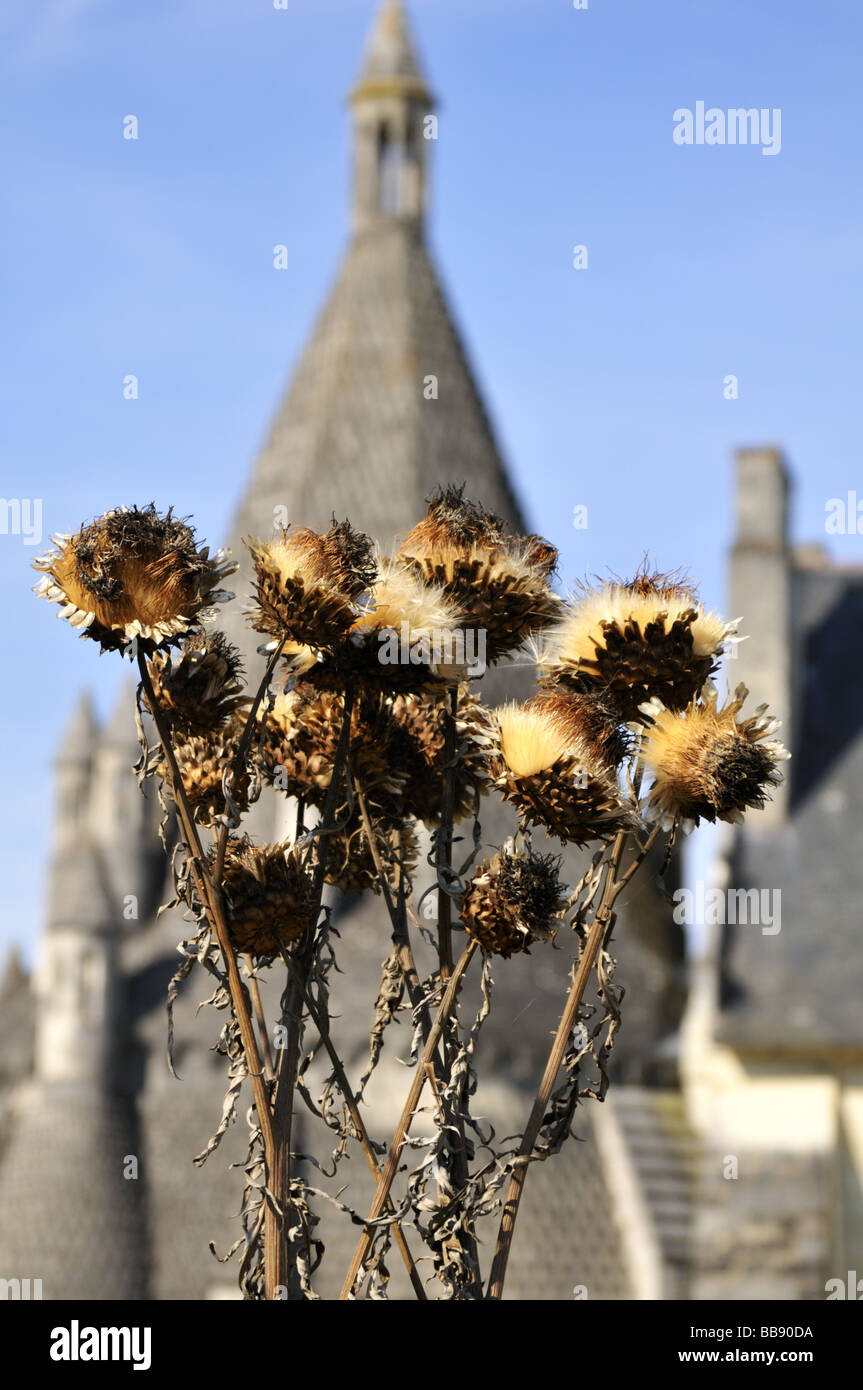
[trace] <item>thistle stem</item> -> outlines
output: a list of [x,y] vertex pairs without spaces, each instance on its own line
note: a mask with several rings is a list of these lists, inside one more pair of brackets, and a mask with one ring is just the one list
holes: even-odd
[[364,791],[359,783],[355,781],[355,793],[366,835],[391,922],[394,949],[412,1008],[418,1014],[423,1040],[427,1040],[431,1027],[431,1021],[414,957],[406,922],[406,913],[398,908],[393,900],[392,890],[371,820]]
[[345,691],[343,719],[334,761],[333,771],[322,813],[312,894],[311,926],[295,951],[295,974],[288,988],[286,1007],[281,1020],[287,1031],[287,1040],[276,1070],[276,1089],[273,1106],[274,1156],[284,1198],[280,1203],[282,1215],[272,1212],[274,1226],[270,1237],[282,1253],[285,1270],[290,1269],[290,1249],[288,1239],[288,1212],[290,1207],[291,1151],[293,1116],[293,1098],[299,1066],[304,993],[316,946],[317,926],[325,881],[328,833],[335,819],[342,777],[348,760],[353,703],[353,688]]
[[427,1070],[456,1000],[462,979],[477,948],[477,941],[472,939],[468,944],[449,979],[446,990],[434,1020],[422,1055],[416,1067],[412,1083],[380,1177],[364,1230],[356,1249],[340,1295],[340,1300],[346,1300],[352,1297],[354,1287],[375,1236],[373,1224],[383,1214],[398,1167],[402,1149],[407,1138],[428,1074]]
[[[452,900],[448,890],[452,875],[452,858],[457,758],[457,736],[458,688],[456,684],[448,693],[444,715],[444,738],[441,801],[441,818],[435,843],[436,852],[439,968],[441,980],[446,981],[452,973]],[[456,1188],[461,1191],[466,1185],[468,1178],[467,1150],[464,1123],[459,1109],[454,1125],[456,1141],[452,1146],[452,1176]],[[481,1282],[477,1242],[473,1231],[467,1231],[465,1240],[472,1288],[481,1295]],[[446,1029],[443,1038],[444,1067],[448,1078],[451,1074],[454,1054],[453,1040]]]
[[501,1300],[517,1216],[526,1181],[530,1157],[541,1129],[556,1078],[561,1066],[583,996],[611,915],[614,902],[640,866],[659,834],[658,826],[652,832],[623,876],[618,880],[617,873],[629,833],[621,830],[616,837],[606,867],[605,882],[599,904],[575,969],[569,993],[519,1149],[515,1159],[500,1224],[490,1276],[487,1300]]
[[[303,990],[307,1010],[329,1056],[335,1077],[371,1172],[377,1181],[381,1178],[381,1169],[344,1067],[333,1042],[328,1025],[317,1009],[306,984]],[[394,1226],[394,1238],[401,1254],[414,1291],[419,1300],[428,1301],[425,1289],[408,1246],[400,1223],[396,1222]],[[389,1213],[396,1211],[388,1196],[385,1209]],[[294,974],[295,968],[289,957],[285,957],[289,968]]]
[[[263,1141],[269,1183],[274,1156],[273,1124],[262,1063],[249,1010],[247,995],[240,975],[235,952],[231,943],[219,888],[213,883],[207,871],[202,847],[178,766],[163,712],[156,699],[144,653],[138,652],[138,663],[143,689],[164,752],[168,784],[175,803],[195,885],[216,935],[226,967],[233,1010],[239,1029]],[[267,1297],[271,1297],[278,1270],[271,1269],[265,1253]]]
[[271,1082],[274,1076],[273,1060],[258,979],[251,956],[246,955],[245,960],[245,966],[254,1013],[258,1028],[266,1078]]
[[452,861],[452,847],[455,789],[457,687],[453,687],[444,712],[444,741],[441,798],[441,818],[436,837],[436,864],[438,883],[438,947],[441,978],[446,980],[452,972],[451,898],[444,886],[449,884]]

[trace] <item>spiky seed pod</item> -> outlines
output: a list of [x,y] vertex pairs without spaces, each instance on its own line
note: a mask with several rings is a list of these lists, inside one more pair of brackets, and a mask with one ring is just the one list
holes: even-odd
[[[223,789],[223,775],[232,764],[238,752],[243,723],[242,717],[235,717],[226,727],[214,729],[207,734],[191,734],[175,742],[174,751],[186,795],[196,820],[201,824],[209,825],[227,809]],[[232,799],[241,812],[247,809],[250,784],[249,776],[245,772],[231,782],[230,791]],[[167,773],[163,762],[158,769],[164,778]]]
[[248,708],[251,702],[243,693],[243,667],[239,651],[227,641],[223,633],[217,632],[209,636],[195,634],[187,635],[178,658],[167,652],[158,652],[153,656],[149,669],[155,699],[170,721],[173,729],[185,733],[206,733],[222,727],[237,713]]
[[479,867],[463,895],[460,915],[468,934],[477,939],[485,951],[505,957],[528,950],[535,941],[552,939],[557,929],[567,890],[559,879],[559,858],[529,852],[515,853],[506,847]]
[[536,572],[550,577],[555,571],[558,565],[559,555],[557,549],[549,541],[534,533],[525,537],[523,557],[525,561]]
[[[254,846],[247,836],[228,838],[221,885],[227,913],[229,935],[236,951],[258,957],[270,957],[299,938],[312,925],[314,898],[312,879],[304,868],[298,851],[285,845]],[[210,868],[215,861],[215,850],[207,857]]]
[[[327,837],[327,853],[325,881],[345,893],[360,893],[370,889],[376,894],[381,892],[380,880],[366,833],[358,813],[354,812],[347,824],[335,834]],[[408,875],[415,868],[419,853],[419,846],[416,834],[412,827],[404,822],[376,819],[374,828],[382,858],[385,865],[398,858]]]
[[328,563],[330,575],[335,586],[355,600],[373,585],[378,575],[378,569],[374,545],[369,536],[353,528],[349,521],[337,522],[333,516],[332,526],[321,538],[323,553]]
[[791,756],[782,743],[770,737],[780,726],[780,721],[768,714],[766,704],[759,705],[752,716],[741,721],[737,717],[749,693],[744,684],[737,685],[734,698],[720,708],[716,689],[708,682],[699,701],[693,701],[682,713],[666,709],[656,700],[646,705],[643,712],[650,725],[643,746],[643,757],[653,779],[644,819],[657,820],[667,830],[679,822],[684,830],[692,829],[702,819],[742,823],[746,809],[761,809],[774,787],[783,781],[777,765]]
[[[264,775],[276,787],[291,796],[303,796],[310,805],[322,806],[331,781],[344,714],[344,697],[336,691],[318,689],[307,682],[300,682],[291,692],[277,696],[272,709],[258,711],[258,728],[264,722],[263,740],[256,739],[255,746],[260,746]],[[405,777],[392,751],[393,731],[392,722],[376,700],[355,702],[351,724],[351,766],[354,777],[362,787],[371,807],[398,801]]]
[[713,612],[707,612],[690,586],[675,577],[641,569],[632,581],[584,588],[546,635],[538,662],[546,680],[581,690],[604,689],[626,719],[638,720],[639,705],[656,695],[671,709],[684,709],[716,668],[723,651],[735,637],[739,620],[728,623]]
[[247,541],[254,568],[254,600],[246,615],[252,628],[280,640],[287,638],[315,649],[325,649],[345,635],[357,616],[355,600],[371,583],[375,573],[371,540],[345,523],[335,523],[323,536],[308,528],[281,531],[271,542]]
[[428,582],[438,585],[465,613],[464,625],[483,637],[485,661],[493,663],[559,615],[563,604],[547,585],[549,576],[557,564],[557,550],[539,536],[517,537],[510,532],[504,521],[464,498],[460,489],[451,489],[431,498],[427,517],[410,531],[401,545],[396,559]]
[[477,544],[489,547],[501,544],[510,531],[505,521],[479,504],[464,497],[464,487],[449,486],[440,488],[427,499],[428,509],[426,516],[407,533],[400,546],[400,555],[416,559],[426,559],[452,547],[466,550]]
[[307,652],[291,653],[293,668],[300,671],[319,688],[342,690],[349,681],[359,693],[379,694],[402,690],[420,690],[462,679],[465,673],[464,644],[459,612],[438,586],[425,584],[419,576],[381,560],[379,577],[368,592],[368,600],[356,617],[349,633],[330,648],[323,660],[312,663]]
[[135,638],[142,652],[177,644],[189,630],[215,617],[215,605],[234,596],[218,587],[223,579],[238,568],[225,551],[217,551],[211,559],[208,547],[197,548],[193,529],[184,521],[174,517],[171,509],[162,517],[151,504],[144,508],[113,509],[73,534],[51,537],[56,549],[34,561],[34,568],[44,573],[34,592],[62,605],[58,613],[84,636],[98,642],[102,650],[120,650]]
[[[391,697],[386,707],[393,724],[391,756],[405,777],[399,803],[402,814],[415,817],[429,828],[435,828],[440,822],[445,740],[446,702],[438,695],[408,694]],[[480,743],[487,713],[466,684],[459,688],[456,727],[458,754],[454,783],[454,820],[458,822],[474,814],[477,794],[486,792],[487,780],[484,751]]]
[[578,693],[562,686],[550,686],[539,690],[523,704],[526,710],[540,712],[549,717],[565,738],[573,738],[584,743],[597,763],[613,773],[630,753],[632,736],[623,724],[621,713],[604,692]]
[[491,782],[528,823],[542,825],[561,842],[581,845],[608,838],[621,829],[637,824],[633,811],[623,802],[617,780],[605,761],[596,758],[589,733],[582,737],[573,726],[563,730],[560,720],[544,709],[509,704],[491,713],[485,741]]

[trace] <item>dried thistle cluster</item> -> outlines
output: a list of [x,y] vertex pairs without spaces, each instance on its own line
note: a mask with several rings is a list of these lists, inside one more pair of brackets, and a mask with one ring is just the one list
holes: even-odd
[[[447,719],[454,716],[456,734],[449,814],[454,823],[474,815],[481,797],[493,789],[516,811],[521,827],[540,826],[563,844],[590,845],[657,819],[666,831],[715,819],[736,820],[761,805],[780,779],[778,764],[786,755],[762,706],[751,719],[738,719],[745,689],[721,709],[711,681],[739,626],[706,610],[686,578],[640,568],[632,580],[579,585],[567,600],[550,588],[558,552],[542,537],[516,535],[502,519],[449,486],[431,497],[427,512],[386,559],[372,539],[342,520],[321,534],[307,527],[281,529],[270,541],[249,540],[254,582],[246,619],[277,654],[271,698],[252,709],[239,653],[220,632],[203,629],[229,595],[217,586],[237,565],[198,546],[189,523],[147,507],[116,509],[55,541],[55,551],[35,563],[45,573],[36,591],[61,604],[60,614],[104,649],[125,649],[134,638],[147,658],[150,689],[143,702],[152,715],[154,701],[170,732],[177,772],[196,821],[215,826],[246,811],[262,782],[320,814],[333,778],[346,701],[351,691],[349,783],[337,798],[324,878],[352,892],[378,885],[371,844],[355,799],[360,791],[384,857],[409,872],[417,860],[416,822],[434,830],[441,818]],[[465,654],[467,634],[483,636],[484,668],[534,644],[538,688],[526,701],[488,710],[473,690]],[[478,911],[476,878],[462,903],[464,913]],[[168,777],[165,753],[155,765]]]
[[[271,1201],[279,1220],[312,1221],[303,1182],[275,1159],[274,1127],[292,1112],[278,1097],[304,1083],[300,1043],[306,1016],[329,1047],[326,975],[336,965],[323,889],[380,893],[394,932],[371,1032],[369,1068],[356,1092],[336,1065],[319,1113],[340,1136],[339,1157],[364,1130],[356,1102],[378,1061],[384,1031],[408,995],[416,1034],[426,1046],[416,1076],[434,1079],[440,1143],[409,1179],[407,1207],[433,1256],[434,1270],[453,1297],[475,1297],[477,1253],[470,1212],[498,1210],[514,1150],[470,1175],[465,1141],[472,1053],[485,1008],[466,1042],[445,1018],[438,1053],[429,1008],[456,1009],[457,982],[475,950],[482,955],[485,1002],[491,959],[517,956],[573,926],[579,949],[595,953],[574,980],[556,1040],[569,1080],[556,1095],[540,1095],[533,1113],[557,1140],[526,1130],[519,1153],[527,1163],[562,1142],[580,1092],[573,1031],[588,973],[597,968],[609,1032],[592,1053],[600,1072],[619,1016],[604,943],[614,900],[632,873],[616,877],[627,843],[638,866],[661,830],[673,836],[705,820],[739,821],[772,793],[787,755],[765,705],[744,717],[745,686],[721,704],[713,681],[739,627],[706,610],[687,578],[640,567],[632,579],[580,585],[565,598],[551,588],[558,552],[538,535],[518,535],[499,517],[451,486],[429,498],[427,514],[385,555],[371,538],[335,518],[327,531],[285,527],[268,540],[247,540],[253,575],[246,622],[262,639],[266,670],[248,686],[242,654],[210,624],[229,595],[220,585],[237,565],[199,545],[188,522],[150,507],[116,509],[55,540],[36,587],[85,638],[138,660],[141,751],[139,778],[155,777],[174,810],[185,857],[173,856],[177,894],[198,924],[177,979],[199,959],[220,981],[211,1001],[229,1012],[218,1047],[232,1062],[225,1113],[210,1148],[220,1141],[245,1076],[255,1092],[243,1217],[249,1242],[240,1281],[250,1297],[291,1282],[269,1245],[273,1227],[261,1219],[261,1202]],[[267,1030],[252,1014],[236,957],[250,957],[254,974],[281,961],[289,971],[279,1007],[294,1044],[269,1076],[257,1041]],[[379,1189],[345,1288],[361,1277],[387,1283],[383,1255],[399,1224],[379,1221],[389,1194],[368,1143]],[[536,685],[529,698],[488,708],[475,685],[490,665],[514,658],[536,666]],[[438,903],[438,969],[422,982],[411,959],[409,926],[432,891]],[[261,795],[289,801],[295,833],[259,844],[240,825]],[[533,826],[564,846],[595,846],[591,870],[572,893],[562,881],[560,858],[532,848]],[[483,844],[479,805],[496,795],[517,818],[503,848]],[[286,1243],[306,1296],[314,1262],[297,1228]],[[345,1119],[332,1120],[331,1087],[344,1093]],[[464,931],[468,946],[454,966],[452,928]],[[453,848],[459,840],[474,847],[459,865]],[[417,1109],[418,1094],[406,1104],[405,1127]],[[281,1175],[277,1194],[267,1187],[274,1167]],[[498,1248],[491,1286],[501,1288]],[[415,897],[421,873],[434,882]],[[439,1200],[426,1187],[436,1172]]]

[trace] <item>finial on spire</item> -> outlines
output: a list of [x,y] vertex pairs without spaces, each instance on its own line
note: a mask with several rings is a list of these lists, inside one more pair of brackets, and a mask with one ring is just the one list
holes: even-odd
[[422,73],[410,33],[401,0],[384,0],[372,30],[360,76],[351,98],[355,102],[365,97],[394,96],[410,97],[430,105],[432,98]]
[[413,46],[401,0],[385,0],[373,27],[359,81],[350,95],[355,124],[354,181],[354,225],[357,232],[392,220],[421,227],[426,203],[426,157],[429,138],[427,126],[434,103]]

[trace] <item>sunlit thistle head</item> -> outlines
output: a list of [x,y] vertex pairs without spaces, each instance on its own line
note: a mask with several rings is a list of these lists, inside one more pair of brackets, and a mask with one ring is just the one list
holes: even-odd
[[335,524],[323,535],[308,528],[281,531],[271,542],[247,541],[254,568],[254,599],[246,617],[253,628],[272,637],[317,649],[326,649],[343,637],[357,617],[356,601],[374,580],[375,570],[371,540],[345,522]]
[[654,781],[647,798],[645,818],[659,821],[666,830],[678,823],[687,831],[703,818],[712,821],[741,822],[747,809],[760,809],[783,778],[777,765],[791,756],[783,744],[771,737],[781,723],[767,713],[767,705],[760,705],[748,719],[737,719],[748,693],[745,685],[737,685],[734,698],[720,708],[716,689],[709,682],[700,698],[681,711],[670,711],[657,701],[649,702],[642,711],[649,724],[643,747],[643,759]]
[[158,651],[150,661],[149,671],[156,702],[171,724],[172,730],[187,733],[205,733],[223,727],[237,711],[247,708],[251,701],[244,695],[243,667],[239,651],[219,631],[209,635],[193,633],[187,636],[179,654]]
[[637,719],[640,704],[657,695],[670,708],[684,708],[715,670],[724,651],[735,637],[739,620],[730,623],[704,608],[691,586],[680,577],[641,569],[632,581],[607,583],[599,587],[581,587],[560,620],[548,631],[539,661],[545,679],[583,690],[598,689],[606,692],[627,719]]
[[525,705],[507,705],[491,713],[486,744],[491,782],[528,823],[541,825],[564,843],[586,844],[609,836],[636,823],[632,809],[623,801],[615,772],[597,752],[592,730],[580,731],[573,720],[567,726],[551,709],[529,703]]
[[178,644],[187,632],[217,615],[215,605],[234,597],[218,585],[238,567],[220,550],[211,559],[208,547],[197,548],[192,528],[169,511],[162,517],[152,504],[144,508],[122,508],[109,511],[74,534],[52,537],[56,549],[33,563],[44,575],[33,591],[60,605],[59,614],[84,636],[98,642],[103,650],[122,650],[134,641],[142,652]]
[[465,614],[464,621],[484,632],[487,658],[492,663],[521,645],[528,637],[549,622],[560,611],[560,600],[549,590],[548,579],[557,562],[557,550],[539,536],[520,537],[513,534],[503,520],[464,497],[462,488],[448,488],[430,498],[427,516],[405,536],[397,554],[397,562],[421,575],[427,582],[438,584]]
[[[228,838],[221,885],[227,912],[228,930],[234,949],[257,958],[270,958],[299,938],[313,923],[314,896],[312,878],[306,871],[299,851],[286,845],[254,846],[247,835]],[[210,868],[214,865],[216,850],[209,854]]]

